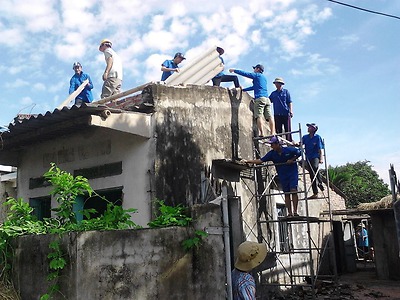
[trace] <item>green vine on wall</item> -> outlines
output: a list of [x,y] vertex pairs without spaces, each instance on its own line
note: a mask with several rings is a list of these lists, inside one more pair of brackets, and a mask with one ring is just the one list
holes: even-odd
[[[41,300],[50,299],[55,293],[60,292],[58,283],[61,272],[67,264],[67,262],[60,246],[60,238],[63,233],[74,231],[101,230],[111,230],[135,228],[141,228],[131,220],[131,214],[137,212],[135,208],[125,209],[111,202],[97,194],[90,186],[87,179],[81,176],[74,176],[67,172],[61,170],[53,162],[49,170],[43,176],[52,184],[53,188],[50,194],[54,196],[59,205],[53,209],[55,218],[44,218],[43,221],[37,219],[33,214],[33,208],[26,202],[22,199],[8,198],[4,204],[9,206],[9,212],[4,223],[0,225],[0,279],[4,282],[8,283],[12,280],[10,278],[11,262],[13,251],[11,244],[11,240],[16,237],[31,234],[58,234],[59,238],[48,245],[51,251],[48,255],[49,261],[49,271],[48,280],[52,283],[47,293],[42,296]],[[97,211],[93,209],[85,209],[79,212],[83,214],[86,219],[78,223],[73,207],[77,196],[99,196],[103,201],[107,201],[107,206],[105,211],[101,216],[91,219],[91,215]]]
[[[53,162],[50,168],[44,175],[45,179],[51,183],[53,188],[50,193],[56,199],[58,206],[52,209],[56,217],[39,220],[33,215],[33,208],[21,198],[16,199],[11,197],[3,204],[9,207],[8,215],[4,223],[0,225],[0,279],[7,284],[11,282],[10,275],[13,250],[11,246],[11,240],[16,237],[31,234],[57,234],[58,238],[49,243],[50,252],[47,256],[49,260],[49,272],[47,279],[51,284],[47,291],[39,300],[46,300],[51,299],[53,295],[60,292],[59,280],[62,270],[69,264],[61,248],[61,238],[63,233],[74,231],[103,230],[131,229],[142,228],[131,220],[132,214],[138,211],[134,208],[124,209],[97,194],[90,186],[87,179],[81,176],[74,176],[58,168]],[[165,205],[164,200],[156,200],[158,205],[158,212],[153,221],[148,223],[148,227],[155,228],[174,226],[189,226],[193,219],[187,215],[187,208],[180,205],[174,207]],[[105,212],[99,217],[91,217],[97,211],[93,209],[85,209],[79,212],[86,218],[79,222],[73,207],[78,196],[99,197],[108,203]],[[187,251],[199,247],[203,239],[208,235],[205,231],[196,230],[194,236],[182,242],[182,247]]]
[[[156,204],[158,205],[158,213],[153,221],[148,223],[148,227],[154,228],[174,226],[189,226],[193,219],[187,215],[186,208],[181,205],[173,206],[167,206],[163,200],[156,200]],[[189,251],[200,246],[204,238],[209,235],[204,231],[196,230],[194,236],[183,241],[182,246],[185,251]]]

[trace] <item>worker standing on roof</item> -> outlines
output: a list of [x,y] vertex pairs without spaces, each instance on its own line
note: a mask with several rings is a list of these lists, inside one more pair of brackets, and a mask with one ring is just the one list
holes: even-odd
[[258,64],[253,67],[254,72],[252,73],[236,69],[229,69],[229,73],[235,73],[242,76],[253,79],[253,86],[245,88],[243,91],[247,91],[254,90],[254,116],[256,120],[259,132],[259,136],[264,136],[263,127],[264,122],[262,118],[263,115],[269,124],[271,135],[275,135],[275,129],[274,120],[272,116],[271,109],[271,103],[268,97],[267,86],[267,80],[263,74],[264,70],[264,65]]
[[288,213],[288,217],[299,216],[297,212],[298,204],[298,196],[297,192],[298,186],[298,167],[296,161],[301,155],[300,149],[293,147],[282,147],[280,140],[274,135],[268,142],[271,146],[272,149],[264,156],[260,159],[250,160],[243,160],[244,163],[257,164],[262,164],[263,162],[272,161],[275,165],[276,170],[284,193],[285,193],[285,203]]
[[82,66],[79,62],[75,62],[73,65],[73,69],[75,73],[70,80],[70,83],[69,94],[71,94],[76,90],[77,90],[82,83],[88,78],[88,82],[82,91],[75,99],[75,105],[80,105],[84,102],[85,103],[89,103],[93,101],[93,96],[91,91],[93,88],[93,84],[91,80],[90,76],[82,71]]
[[[238,77],[235,75],[227,75],[222,71],[216,75],[212,80],[213,84],[213,86],[220,86],[220,83],[223,82],[233,82],[235,87],[236,88],[240,88]],[[223,65],[224,65],[224,61],[222,57],[222,56],[224,53],[224,49],[220,47],[217,47],[216,50],[219,54],[219,57]]]
[[181,52],[177,52],[174,56],[174,58],[170,60],[166,60],[162,63],[161,68],[162,74],[161,81],[164,81],[175,72],[179,72],[179,68],[178,66],[182,61],[186,59],[182,53]]
[[[283,78],[277,77],[273,82],[276,88],[276,90],[271,93],[269,97],[272,104],[273,104],[274,114],[274,119],[276,131],[278,133],[287,132],[291,132],[291,119],[293,116],[292,102],[290,94],[288,90],[283,88],[284,82]],[[290,133],[286,134],[286,138],[288,141],[292,141],[292,137]]]
[[112,48],[112,42],[107,39],[103,39],[100,44],[99,51],[104,53],[106,63],[106,67],[104,72],[102,78],[104,82],[103,84],[101,98],[104,98],[120,93],[123,77],[123,73],[122,62],[119,56]]

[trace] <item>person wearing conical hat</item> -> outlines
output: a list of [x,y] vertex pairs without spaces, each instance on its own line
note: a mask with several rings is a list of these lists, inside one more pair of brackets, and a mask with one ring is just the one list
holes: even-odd
[[232,285],[233,299],[236,300],[246,299],[247,300],[256,300],[256,288],[255,281],[253,277],[249,272],[261,264],[264,260],[267,254],[267,247],[265,243],[261,243],[246,241],[239,245],[237,251],[236,256],[235,267],[232,273]]

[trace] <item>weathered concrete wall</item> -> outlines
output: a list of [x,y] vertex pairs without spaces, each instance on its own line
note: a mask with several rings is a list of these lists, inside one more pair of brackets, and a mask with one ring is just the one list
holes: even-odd
[[[204,239],[204,243],[197,249],[186,253],[181,244],[185,240],[193,237],[194,229],[177,227],[159,229],[151,229],[72,233],[65,235],[61,238],[62,247],[68,262],[67,267],[63,270],[60,285],[63,296],[59,295],[54,299],[96,299],[111,300],[142,299],[225,299],[226,295],[225,286],[225,260],[222,235],[210,235]],[[48,243],[58,237],[49,235],[27,236],[18,238],[15,243],[14,276],[14,283],[21,293],[22,299],[37,299],[46,292],[48,285],[46,278],[48,271]],[[195,209],[194,216],[197,221],[194,228],[199,229],[207,227],[221,227],[221,212],[219,206],[210,204]]]
[[[62,170],[72,173],[76,170],[94,167],[122,161],[122,174],[90,179],[89,182],[93,189],[100,190],[122,187],[124,208],[137,208],[139,213],[135,214],[134,221],[138,224],[144,226],[151,220],[151,213],[150,176],[149,171],[152,167],[153,161],[149,156],[151,144],[151,140],[109,129],[92,127],[67,136],[61,137],[42,143],[33,145],[22,153],[20,157],[21,163],[18,169],[18,196],[29,202],[29,198],[48,196],[50,191],[50,187],[41,187],[30,189],[29,184],[31,178],[41,177],[49,168],[51,162],[55,162]],[[52,206],[58,206],[53,198]]]
[[[242,157],[247,158],[252,157],[253,116],[250,108],[251,98],[247,93],[234,93],[224,88],[205,86],[171,87],[159,84],[154,84],[146,89],[144,97],[151,98],[150,103],[154,103],[155,111],[152,115],[152,127],[153,133],[149,139],[118,131],[104,128],[86,128],[78,132],[72,132],[52,140],[36,144],[22,151],[19,158],[18,181],[18,195],[27,201],[31,198],[49,196],[50,187],[29,188],[29,179],[41,177],[48,169],[51,162],[55,162],[61,169],[72,173],[78,169],[95,167],[100,165],[122,161],[123,174],[92,179],[88,181],[95,190],[109,189],[123,187],[123,207],[139,209],[134,221],[143,226],[152,219],[152,200],[156,198],[165,200],[168,205],[181,203],[190,205],[200,203],[201,173],[211,169],[213,159],[235,158]],[[57,205],[53,198],[52,207]]]
[[248,158],[252,156],[253,117],[250,108],[251,99],[247,93],[233,93],[227,89],[208,86],[171,87],[162,85],[154,85],[152,92],[156,111],[155,115],[156,151],[155,173],[156,177],[156,195],[171,204],[181,203],[186,204],[199,203],[200,193],[201,172],[210,167],[213,159],[229,159],[241,157]]
[[[375,262],[378,278],[383,279],[387,279],[400,280],[400,262],[395,221],[394,217],[393,210],[383,210],[370,213],[371,219],[371,223],[373,227],[373,245],[375,253]],[[368,237],[371,243],[371,233]]]

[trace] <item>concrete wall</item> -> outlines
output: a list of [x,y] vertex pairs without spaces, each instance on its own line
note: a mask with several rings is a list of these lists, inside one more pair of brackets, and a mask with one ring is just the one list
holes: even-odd
[[156,193],[157,197],[162,198],[170,204],[182,203],[186,204],[199,203],[200,193],[201,172],[211,167],[213,159],[229,159],[241,157],[246,158],[252,157],[253,117],[250,108],[251,98],[247,93],[239,94],[233,93],[227,89],[208,86],[182,87],[170,87],[162,85],[154,85],[152,91],[156,112],[154,116],[155,120],[156,146],[155,178]]
[[375,265],[378,278],[383,279],[387,279],[400,280],[400,263],[399,250],[394,215],[392,210],[384,210],[380,211],[375,211],[370,213],[371,219],[371,223],[373,227],[372,238],[370,232],[369,237],[369,241],[373,240],[373,245],[375,253]]
[[[50,163],[54,162],[63,170],[73,174],[74,170],[93,167],[122,161],[122,174],[91,179],[89,181],[93,189],[100,190],[123,187],[123,208],[137,208],[139,213],[135,215],[134,221],[143,227],[151,218],[150,191],[150,178],[149,171],[152,167],[153,160],[149,157],[151,141],[137,136],[109,129],[92,127],[82,131],[39,144],[35,144],[22,153],[20,166],[18,170],[18,196],[28,201],[33,197],[49,196],[50,187],[29,188],[29,179],[41,177],[50,167]],[[57,206],[54,199],[51,206]]]
[[[152,115],[152,133],[149,139],[116,130],[94,126],[75,132],[70,132],[63,136],[38,144],[34,144],[20,152],[18,173],[18,195],[27,201],[31,198],[49,196],[50,187],[29,188],[29,179],[40,178],[49,168],[51,162],[55,162],[61,169],[72,173],[76,170],[122,161],[123,174],[92,179],[88,181],[95,190],[102,190],[123,187],[123,207],[139,209],[133,221],[144,227],[152,218],[152,201],[156,198],[164,200],[170,205],[182,204],[189,205],[200,203],[201,173],[211,168],[213,159],[252,157],[252,143],[253,119],[250,108],[251,98],[247,93],[233,93],[224,88],[205,86],[173,87],[157,84],[146,88],[146,100],[155,104],[155,111]],[[116,115],[123,117],[128,112]],[[53,199],[52,206],[57,205]]]
[[[100,299],[104,300],[149,299],[226,299],[225,282],[225,260],[222,234],[210,234],[199,248],[185,253],[181,244],[185,240],[193,237],[194,229],[217,227],[221,228],[221,211],[219,206],[209,205],[195,208],[194,217],[197,221],[194,228],[173,227],[160,229],[151,229],[72,233],[65,235],[61,238],[62,249],[68,262],[67,266],[62,272],[60,287],[63,295],[59,294],[53,299]],[[14,284],[20,292],[22,299],[38,299],[47,291],[48,283],[46,279],[48,272],[48,243],[58,237],[50,235],[32,236],[19,237],[15,242],[14,277]]]

